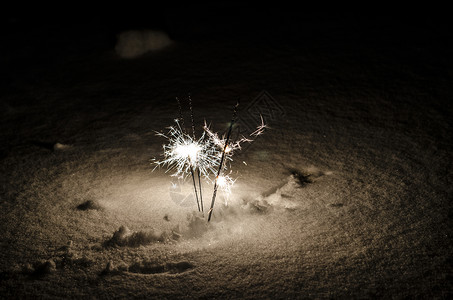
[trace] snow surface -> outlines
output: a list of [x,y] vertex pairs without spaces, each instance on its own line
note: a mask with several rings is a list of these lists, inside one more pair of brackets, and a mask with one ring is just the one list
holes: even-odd
[[[10,72],[2,85],[1,134],[1,208],[0,294],[4,297],[194,298],[352,298],[397,297],[447,298],[451,293],[451,186],[452,112],[451,63],[444,48],[422,43],[403,45],[374,41],[362,44],[352,40],[309,38],[306,43],[289,43],[224,39],[177,43],[159,52],[146,54],[136,59],[124,60],[116,55],[113,48],[96,52],[52,56],[45,54],[36,61],[10,54]],[[227,206],[220,193],[211,224],[196,210],[196,202],[189,196],[192,205],[181,205],[172,193],[172,179],[163,169],[152,171],[151,159],[161,154],[163,140],[154,134],[173,124],[178,109],[174,97],[184,98],[190,91],[194,105],[195,120],[200,132],[205,118],[217,131],[224,131],[231,117],[231,109],[240,96],[240,115],[262,90],[267,90],[285,111],[285,116],[268,121],[269,129],[244,151],[235,155],[231,168],[237,179]],[[203,189],[206,213],[212,194],[212,185],[205,183]],[[177,193],[190,195],[191,187],[188,181]]]
[[150,51],[156,51],[161,50],[169,46],[172,42],[166,33],[161,31],[145,30],[140,31],[136,30],[132,31],[121,32],[118,36],[118,40],[116,45],[115,50],[118,55],[123,58],[136,58]]

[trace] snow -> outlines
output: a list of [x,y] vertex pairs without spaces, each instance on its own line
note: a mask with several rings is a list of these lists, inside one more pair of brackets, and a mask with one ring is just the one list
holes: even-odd
[[144,30],[140,31],[134,30],[132,31],[121,32],[118,36],[118,40],[115,49],[116,52],[120,57],[129,59],[136,58],[150,51],[154,51],[161,50],[169,46],[172,42],[166,33],[161,31],[149,30]]
[[[451,172],[451,71],[451,61],[445,58],[445,48],[432,49],[429,44],[383,45],[313,38],[301,43],[275,43],[237,38],[180,42],[167,48],[125,60],[115,55],[113,47],[89,55],[84,52],[43,64],[31,62],[10,71],[8,86],[2,86],[1,210],[0,293],[2,297],[191,298],[402,298],[406,297],[447,298],[451,293]],[[152,159],[162,154],[162,140],[154,133],[172,125],[179,112],[174,97],[184,98],[191,92],[198,134],[206,118],[218,132],[226,131],[233,106],[240,96],[239,114],[246,117],[253,98],[266,89],[284,110],[285,117],[268,120],[266,132],[234,156],[231,164],[232,176],[236,179],[230,198],[219,192],[211,223],[205,221],[213,190],[213,183],[203,182],[204,215],[197,211],[190,183],[175,182],[164,169],[153,170]]]

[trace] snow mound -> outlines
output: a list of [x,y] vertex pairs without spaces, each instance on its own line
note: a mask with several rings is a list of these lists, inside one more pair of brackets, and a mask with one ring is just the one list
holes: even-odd
[[57,142],[50,142],[35,140],[31,140],[30,143],[35,146],[40,148],[55,152],[61,152],[69,150],[73,148],[73,146],[72,145],[64,144]]
[[112,238],[111,238],[104,243],[104,247],[121,246],[137,247],[154,243],[164,243],[172,241],[179,239],[179,234],[177,233],[162,231],[164,232],[158,232],[152,229],[145,231],[136,231],[136,232],[129,230],[126,226],[122,226],[113,234]]
[[56,271],[56,263],[52,260],[47,260],[39,265],[35,268],[35,272],[41,274],[48,274],[52,273]]
[[40,277],[43,276],[53,273],[56,271],[56,264],[54,260],[50,259],[48,260],[44,260],[38,261],[36,262],[32,265],[28,263],[23,266],[22,269],[22,273],[24,274],[28,274],[32,276]]
[[201,236],[208,231],[209,227],[204,218],[197,213],[195,211],[193,214],[189,214],[187,218],[188,222],[187,228],[188,229],[183,232],[182,231],[182,236],[186,238],[196,238]]
[[293,171],[284,183],[276,187],[254,199],[243,199],[243,208],[251,213],[256,213],[261,214],[268,213],[275,209],[295,209],[300,206],[300,202],[295,196],[298,189],[308,184],[313,182],[309,175],[305,175],[299,172]]
[[63,144],[56,142],[53,146],[53,150],[56,151],[65,151],[71,149],[72,147],[71,145]]
[[163,49],[173,43],[166,33],[161,31],[147,30],[141,30],[139,31],[135,30],[133,31],[129,31],[123,32],[118,35],[118,39],[115,48],[116,52],[120,57],[130,59],[138,57],[150,51],[155,51]]
[[79,210],[84,210],[82,211],[89,210],[102,210],[103,208],[103,207],[98,201],[94,200],[88,200],[77,206],[78,211]]

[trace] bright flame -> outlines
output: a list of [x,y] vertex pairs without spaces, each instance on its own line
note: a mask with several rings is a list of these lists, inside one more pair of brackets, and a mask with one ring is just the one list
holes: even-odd
[[174,153],[176,159],[182,159],[189,158],[189,162],[192,166],[196,166],[198,154],[202,149],[203,148],[199,145],[195,143],[189,143],[191,144],[187,144],[177,145],[175,149],[173,151],[173,155]]
[[232,151],[233,149],[229,146],[231,145],[227,145],[225,149],[225,153],[228,153]]
[[220,187],[221,185],[221,187],[226,185],[226,180],[224,176],[219,176],[217,180],[217,183]]
[[217,177],[217,184],[220,188],[222,190],[226,193],[227,197],[231,194],[231,188],[235,181],[228,175],[221,175]]
[[204,131],[200,139],[196,140],[191,136],[183,132],[178,120],[176,118],[176,126],[169,127],[169,130],[167,134],[157,133],[157,135],[166,138],[168,143],[163,145],[164,153],[164,159],[160,161],[156,159],[154,160],[156,167],[165,165],[168,167],[167,171],[173,170],[174,172],[172,176],[183,178],[187,176],[191,173],[191,168],[199,170],[201,175],[210,180],[210,175],[215,173],[220,163],[219,150],[212,146],[212,142],[206,138]]

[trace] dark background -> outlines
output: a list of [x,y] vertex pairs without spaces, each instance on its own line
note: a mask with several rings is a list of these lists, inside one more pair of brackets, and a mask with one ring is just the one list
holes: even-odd
[[434,47],[451,46],[451,34],[448,10],[438,7],[409,6],[403,7],[392,5],[385,6],[375,5],[358,7],[330,6],[326,4],[322,6],[275,4],[244,4],[223,2],[215,3],[182,4],[168,2],[164,4],[141,5],[112,5],[101,8],[87,5],[37,6],[33,7],[27,6],[3,9],[0,17],[3,40],[1,50],[10,55],[41,56],[56,49],[79,52],[112,47],[115,43],[117,34],[122,31],[134,29],[159,29],[168,33],[171,38],[177,41],[195,41],[224,39],[237,40],[252,40],[256,42],[268,43],[301,44],[324,40],[334,43],[364,43],[379,46],[386,44],[405,46],[412,44]]

